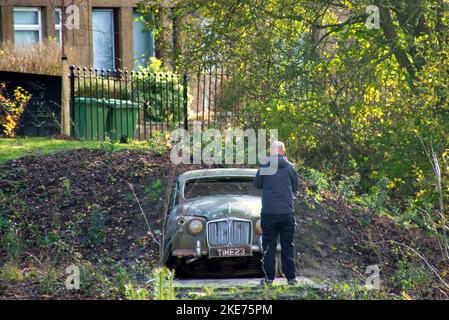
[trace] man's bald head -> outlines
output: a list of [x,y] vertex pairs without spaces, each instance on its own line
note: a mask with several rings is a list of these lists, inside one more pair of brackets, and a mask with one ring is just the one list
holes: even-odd
[[271,155],[285,155],[285,146],[283,142],[279,141],[274,141],[271,146]]

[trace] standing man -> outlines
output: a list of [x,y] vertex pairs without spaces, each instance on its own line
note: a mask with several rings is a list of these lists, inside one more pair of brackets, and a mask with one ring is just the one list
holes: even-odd
[[261,283],[271,285],[275,277],[275,259],[278,237],[280,237],[282,270],[288,280],[288,284],[292,285],[296,284],[295,255],[293,240],[295,228],[294,205],[294,195],[298,188],[298,176],[293,166],[285,156],[285,148],[284,143],[275,140],[272,144],[269,162],[261,167],[271,167],[275,166],[275,173],[267,174],[261,174],[261,169],[259,169],[254,180],[255,187],[262,190],[262,204],[261,219],[263,255],[263,269],[265,276]]

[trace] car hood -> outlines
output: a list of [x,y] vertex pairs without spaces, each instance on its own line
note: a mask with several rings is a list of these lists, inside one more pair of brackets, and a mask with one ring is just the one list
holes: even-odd
[[226,195],[222,196],[216,196],[204,197],[188,200],[177,209],[178,213],[188,215],[202,216],[209,220],[218,219],[228,217],[246,218],[247,219],[260,216],[261,208],[261,197],[254,196],[234,195]]

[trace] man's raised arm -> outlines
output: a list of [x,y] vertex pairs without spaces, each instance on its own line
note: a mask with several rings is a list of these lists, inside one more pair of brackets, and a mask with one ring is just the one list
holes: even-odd
[[258,189],[262,189],[263,187],[263,176],[260,175],[260,169],[258,170],[253,182],[255,187]]

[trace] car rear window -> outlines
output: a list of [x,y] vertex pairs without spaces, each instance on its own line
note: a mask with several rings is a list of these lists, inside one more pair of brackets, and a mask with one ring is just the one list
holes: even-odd
[[229,177],[225,178],[203,178],[188,180],[185,185],[184,192],[184,198],[189,199],[207,196],[230,195],[242,195],[259,196],[261,195],[261,191],[254,187],[252,178],[236,178]]

